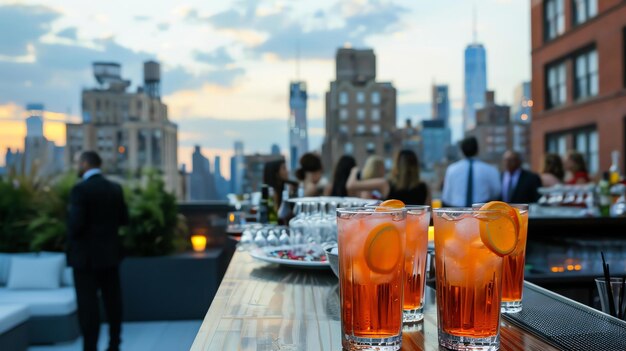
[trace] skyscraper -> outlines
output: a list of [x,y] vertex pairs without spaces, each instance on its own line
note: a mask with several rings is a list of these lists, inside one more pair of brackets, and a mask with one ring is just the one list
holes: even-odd
[[[64,148],[56,146],[53,142],[46,139],[43,133],[44,113],[44,105],[39,103],[31,103],[26,106],[28,116],[26,119],[26,126],[27,132],[24,145],[24,158],[23,171],[27,174],[34,173],[39,176],[49,176],[63,171],[63,160],[58,158],[59,152],[63,152]],[[20,173],[23,170],[19,169]]]
[[373,49],[358,49],[342,48],[337,51],[336,58],[336,80],[330,83],[330,89],[326,94],[326,117],[325,121],[326,131],[322,154],[324,169],[332,170],[338,159],[344,154],[353,155],[359,165],[363,164],[368,155],[376,154],[390,160],[392,156],[394,144],[392,134],[396,126],[396,90],[390,82],[376,82],[376,58]]
[[299,159],[304,153],[308,152],[307,108],[307,98],[306,83],[301,81],[290,82],[290,98],[289,103],[290,107],[289,128],[289,145],[290,167],[292,171],[297,168]]
[[98,152],[102,158],[104,171],[123,180],[130,174],[139,176],[142,169],[155,169],[163,175],[167,189],[176,193],[179,187],[177,157],[177,125],[169,120],[167,106],[160,100],[160,70],[158,62],[149,61],[144,64],[144,85],[137,88],[136,92],[127,91],[131,81],[122,79],[120,65],[112,62],[93,62],[93,71],[98,87],[82,90],[82,109],[83,123],[77,124],[68,123],[66,127],[66,162],[72,162],[83,150],[93,150]]
[[221,157],[216,155],[214,159],[213,175],[216,189],[216,193],[217,199],[222,200],[226,199],[226,194],[227,196],[229,186],[226,180],[223,176],[221,170]]
[[245,163],[244,156],[244,145],[242,141],[235,141],[234,146],[234,154],[231,158],[231,185],[230,189],[232,193],[237,194],[243,194],[243,180]]
[[217,198],[216,191],[215,182],[210,170],[210,162],[201,152],[200,146],[196,145],[192,157],[192,171],[190,175],[190,200],[212,200]]
[[464,131],[471,129],[476,125],[476,110],[482,108],[485,104],[485,93],[487,89],[486,62],[486,51],[482,44],[475,42],[467,46],[465,50],[464,79],[464,106],[463,127]]
[[448,127],[449,125],[450,105],[448,89],[448,85],[432,85],[432,120],[439,120],[443,121],[443,126]]

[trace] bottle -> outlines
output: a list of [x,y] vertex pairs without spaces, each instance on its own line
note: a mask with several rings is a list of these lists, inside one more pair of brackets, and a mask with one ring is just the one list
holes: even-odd
[[267,224],[269,221],[269,210],[268,205],[269,191],[269,187],[265,184],[262,185],[261,194],[261,198],[260,203],[258,209],[257,218],[258,216],[258,222],[262,224]]
[[611,155],[612,159],[612,163],[609,169],[609,172],[610,176],[609,181],[611,186],[616,184],[620,182],[621,178],[621,176],[619,166],[619,158],[620,154],[618,150],[614,150]]
[[598,190],[599,200],[598,198],[600,214],[602,217],[606,217],[610,216],[610,212],[612,201],[610,191],[609,172],[604,172],[602,180],[598,184]]
[[269,187],[267,204],[268,216],[268,223],[271,224],[278,224],[278,217],[276,207],[274,201],[274,189],[270,187]]
[[279,224],[284,225],[289,222],[290,212],[290,208],[288,204],[288,200],[290,196],[290,193],[288,189],[284,189],[282,193],[282,201],[280,206],[278,210],[278,220]]

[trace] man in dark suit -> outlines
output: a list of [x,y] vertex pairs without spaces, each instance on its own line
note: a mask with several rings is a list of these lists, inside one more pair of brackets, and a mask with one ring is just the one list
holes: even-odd
[[509,150],[504,153],[503,157],[504,171],[502,175],[502,200],[509,203],[533,203],[538,201],[539,197],[538,188],[541,187],[541,180],[539,176],[534,173],[521,168],[522,162],[520,154],[514,151]]
[[71,190],[69,209],[67,252],[68,264],[73,267],[74,283],[77,297],[79,322],[83,337],[84,351],[96,351],[100,328],[100,320],[98,290],[101,294],[109,326],[109,344],[108,351],[118,351],[121,343],[122,300],[119,273],[119,267],[122,257],[122,249],[118,231],[119,227],[128,223],[128,211],[124,200],[121,186],[106,179],[100,172],[101,159],[96,152],[88,151],[81,154],[79,161],[79,176],[83,179]]

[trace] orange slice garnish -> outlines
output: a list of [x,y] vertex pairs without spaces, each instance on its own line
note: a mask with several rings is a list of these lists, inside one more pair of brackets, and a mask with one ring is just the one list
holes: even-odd
[[371,230],[366,240],[364,248],[364,255],[366,263],[371,270],[377,273],[389,273],[397,267],[399,260],[403,257],[402,240],[400,233],[396,227],[391,223],[381,223]]
[[402,201],[394,199],[390,199],[383,202],[379,205],[377,206],[376,211],[379,212],[385,211],[389,209],[398,209],[403,208],[406,206],[405,205]]
[[500,256],[505,256],[513,252],[517,245],[519,234],[520,222],[519,213],[517,210],[506,203],[498,201],[493,201],[483,205],[479,210],[495,210],[503,213],[505,215],[487,220],[480,220],[480,236],[483,244],[496,254]]

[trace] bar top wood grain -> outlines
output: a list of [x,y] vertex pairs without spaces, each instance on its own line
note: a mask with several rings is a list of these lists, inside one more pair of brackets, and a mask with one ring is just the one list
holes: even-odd
[[[234,255],[217,293],[195,339],[191,351],[228,351],[232,350],[261,351],[288,350],[333,351],[341,349],[340,305],[338,280],[330,270],[306,270],[283,267],[254,260],[247,252],[238,251]],[[416,350],[421,351],[440,350],[437,338],[437,319],[434,289],[427,288],[424,321],[403,331],[403,350]],[[539,350],[543,351],[558,350],[543,341],[502,319],[501,326],[501,350]]]

